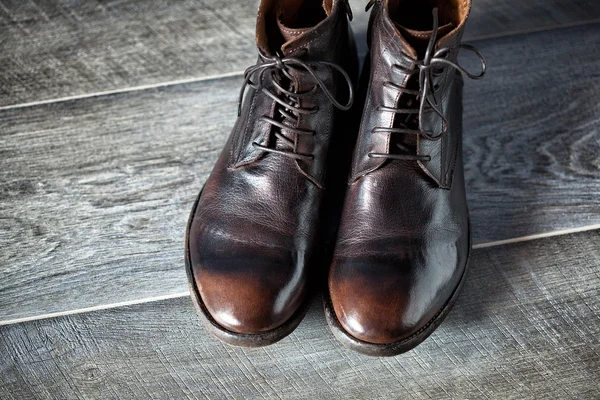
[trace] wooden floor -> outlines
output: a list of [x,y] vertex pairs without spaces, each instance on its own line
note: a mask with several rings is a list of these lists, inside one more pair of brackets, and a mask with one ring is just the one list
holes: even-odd
[[[475,245],[472,269],[456,308],[433,336],[412,352],[392,359],[366,358],[343,348],[327,330],[320,302],[317,297],[306,319],[292,335],[272,347],[248,350],[224,347],[200,326],[188,295],[183,262],[183,229],[194,199],[212,167],[235,120],[241,74],[257,57],[253,42],[257,2],[196,0],[44,1],[0,0],[0,345],[0,399],[115,398],[308,398],[523,399],[600,399],[600,17],[597,0],[476,0],[465,37],[487,57],[490,72],[483,81],[466,83],[464,104],[465,166]],[[365,54],[366,1],[352,0],[360,53]]]

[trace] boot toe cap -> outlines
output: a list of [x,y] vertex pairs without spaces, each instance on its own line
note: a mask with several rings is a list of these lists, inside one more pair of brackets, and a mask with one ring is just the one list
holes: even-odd
[[[407,338],[418,329],[418,322],[412,321],[407,310],[407,306],[404,299],[387,296],[383,293],[379,294],[374,291],[366,291],[364,287],[353,288],[354,296],[345,296],[335,295],[339,290],[332,289],[333,308],[337,319],[344,330],[353,337],[364,342],[376,344],[385,344],[394,343]],[[421,320],[417,317],[412,319]]]
[[329,287],[332,305],[337,319],[344,330],[353,337],[361,341],[376,344],[390,344],[409,339],[427,325],[444,306],[456,286],[456,277],[451,267],[446,274],[429,274],[430,269],[422,266],[402,266],[392,263],[362,263],[356,260],[347,260],[333,266],[329,279]]
[[245,276],[233,276],[225,274],[210,277],[205,275],[197,282],[204,305],[216,323],[232,332],[242,334],[255,334],[267,332],[275,329],[284,324],[295,312],[299,308],[304,290],[302,283],[292,281],[284,282],[278,279],[273,279],[281,283],[266,283],[253,275]]

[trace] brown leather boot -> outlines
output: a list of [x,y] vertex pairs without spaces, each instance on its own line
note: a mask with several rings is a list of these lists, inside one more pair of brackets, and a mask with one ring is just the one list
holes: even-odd
[[290,333],[299,323],[306,312],[309,272],[319,253],[321,228],[320,219],[327,180],[327,160],[340,138],[334,137],[343,130],[337,110],[349,110],[353,100],[353,82],[357,73],[357,55],[348,20],[351,15],[348,3],[338,0],[262,0],[258,13],[256,37],[259,55],[257,64],[246,70],[240,97],[239,115],[229,139],[193,208],[187,228],[185,257],[192,295],[200,316],[213,334],[226,343],[244,346],[259,346],[274,343]]
[[[361,127],[355,150],[335,253],[328,280],[329,294],[326,298],[326,316],[335,336],[346,346],[367,355],[390,356],[405,352],[422,342],[441,322],[454,302],[463,281],[471,247],[469,219],[465,194],[462,157],[462,75],[477,79],[485,73],[485,64],[480,54],[470,46],[461,44],[461,37],[471,4],[470,0],[380,0],[370,2],[373,7],[368,32],[370,50],[361,82],[368,85]],[[457,64],[457,53],[461,48],[474,52],[483,62],[483,70],[478,76],[472,75]]]

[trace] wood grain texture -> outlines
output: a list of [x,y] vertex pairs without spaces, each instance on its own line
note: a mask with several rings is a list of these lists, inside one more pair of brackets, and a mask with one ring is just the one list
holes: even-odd
[[56,104],[0,113],[0,223],[0,267],[3,278],[0,282],[0,319],[104,304],[186,290],[183,262],[183,237],[188,214],[194,199],[220,151],[236,116],[233,91],[240,83],[238,79],[230,79]]
[[42,1],[0,0],[0,65],[4,72],[0,74],[0,105],[17,104],[162,82],[242,70],[257,56],[253,46],[257,1],[224,0],[216,4],[209,0],[136,0],[112,1],[96,0],[84,1],[56,0]]
[[[240,78],[231,78],[0,112],[0,309],[0,321],[186,291],[187,287],[183,265],[183,234],[188,213],[234,122]],[[599,224],[600,138],[599,72],[600,24],[510,38],[480,42],[480,47],[489,56],[490,74],[484,81],[467,83],[465,101],[465,129],[466,173],[475,244],[570,228]],[[534,54],[525,64],[521,55]]]
[[[255,61],[254,30],[258,1],[221,0],[216,4],[209,0],[96,0],[82,1],[60,0],[37,1],[29,0],[0,0],[0,106],[34,102],[178,80],[196,78],[242,70]],[[516,0],[475,0],[471,17],[465,36],[467,40],[542,29],[600,19],[600,10],[595,0],[550,0],[531,2]],[[350,0],[356,16],[353,26],[358,38],[359,52],[364,54],[366,50],[365,36],[368,14],[364,12],[365,0]]]
[[[464,131],[465,173],[475,242],[486,242],[600,223],[600,61],[600,23],[587,26],[542,32],[522,36],[480,41],[478,47],[488,60],[489,72],[482,81],[465,80]],[[479,62],[465,56],[463,63],[472,71],[478,71]]]
[[316,299],[305,320],[292,335],[270,347],[255,349],[232,348],[217,342],[200,324],[189,298],[0,327],[0,397],[4,399],[105,398],[156,399],[173,398],[306,399],[530,399],[594,399],[600,397],[600,247],[600,232],[596,231],[474,251],[471,267],[463,292],[447,319],[431,337],[413,351],[394,358],[369,358],[342,348],[327,329],[320,301]]

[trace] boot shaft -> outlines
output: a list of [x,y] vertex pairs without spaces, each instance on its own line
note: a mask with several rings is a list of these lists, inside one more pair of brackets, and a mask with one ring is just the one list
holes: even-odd
[[[353,82],[357,67],[356,50],[348,22],[349,10],[347,2],[339,0],[305,0],[299,1],[263,0],[260,5],[257,18],[256,39],[259,55],[257,66],[273,64],[267,73],[253,73],[249,78],[254,84],[246,93],[240,116],[234,128],[231,158],[229,166],[236,168],[254,163],[267,155],[269,147],[279,151],[284,150],[307,156],[293,160],[303,175],[320,187],[324,187],[326,176],[327,155],[333,132],[337,129],[336,110],[351,98]],[[283,79],[286,91],[307,95],[292,96],[296,107],[315,112],[303,112],[281,121],[280,109],[285,110],[285,106],[266,94],[263,88],[278,96],[288,97],[277,86],[273,79],[274,74]],[[276,120],[291,129],[275,126],[263,117]],[[301,131],[314,134],[297,134]],[[338,105],[334,104],[334,99],[339,99]]]
[[[424,1],[379,0],[369,3],[373,8],[370,17],[368,39],[370,52],[361,84],[368,85],[361,129],[354,157],[351,181],[385,166],[388,159],[414,160],[424,174],[428,176],[440,187],[450,188],[461,146],[462,124],[462,76],[457,72],[464,72],[456,64],[462,36],[471,5],[470,1]],[[403,114],[399,109],[410,110]]]

